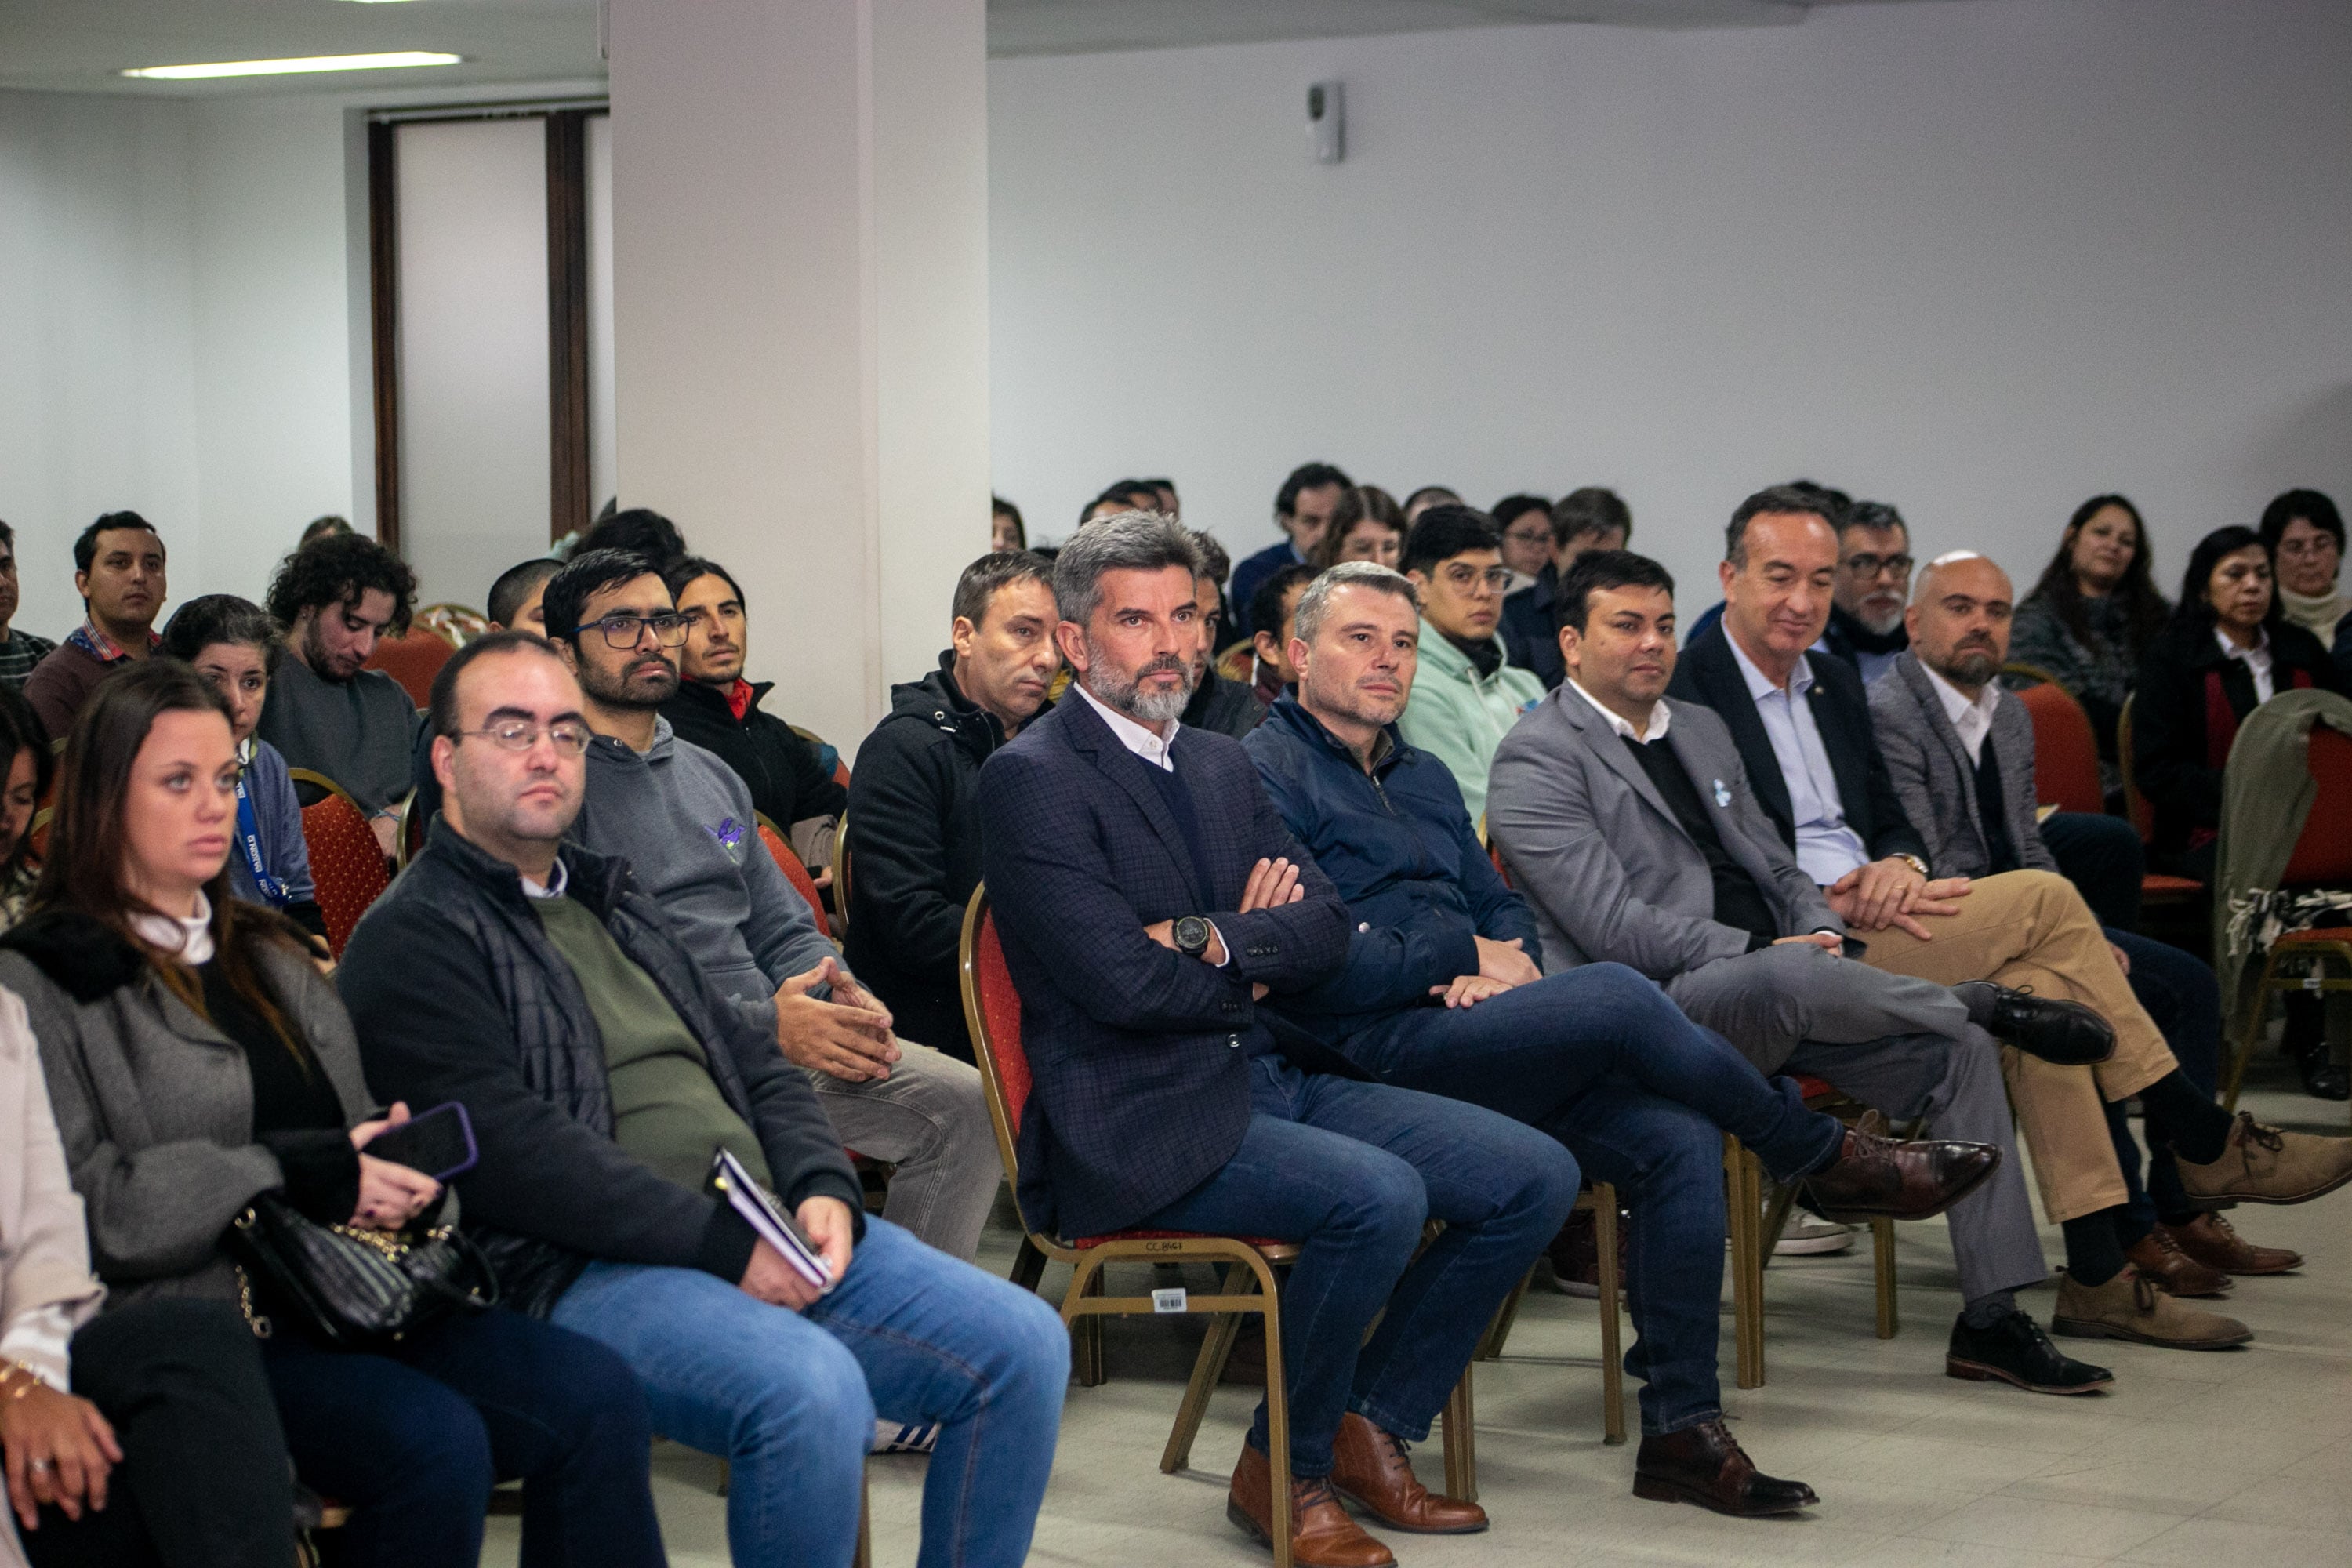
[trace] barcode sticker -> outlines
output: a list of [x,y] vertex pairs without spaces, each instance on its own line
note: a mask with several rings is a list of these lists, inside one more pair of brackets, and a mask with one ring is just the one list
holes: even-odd
[[2311,974],[2304,977],[2302,981],[2303,988],[2307,991],[2317,992],[2323,990],[2325,976],[2321,974]]
[[1187,1310],[1188,1294],[1184,1288],[1155,1289],[1151,1293],[1154,1313],[1181,1313]]

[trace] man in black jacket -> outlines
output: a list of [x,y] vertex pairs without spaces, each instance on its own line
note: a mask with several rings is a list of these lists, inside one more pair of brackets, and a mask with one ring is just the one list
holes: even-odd
[[[588,729],[580,686],[546,642],[501,632],[461,649],[436,678],[432,710],[444,807],[426,847],[355,933],[339,977],[374,1085],[428,1107],[454,1100],[467,1107],[480,1161],[460,1182],[468,1223],[496,1262],[510,1304],[604,1342],[637,1373],[656,1429],[733,1462],[730,1541],[737,1561],[845,1562],[858,1528],[860,1477],[876,1415],[940,1426],[924,1552],[1011,1567],[1024,1556],[1051,1461],[1067,1364],[1066,1336],[1035,1297],[926,1247],[884,1219],[864,1220],[856,1178],[809,1085],[698,966],[623,862],[561,843],[583,801]],[[721,1149],[780,1199],[823,1258],[822,1286],[704,1184]]]
[[954,595],[950,647],[924,679],[892,687],[892,710],[859,749],[849,793],[849,845],[854,874],[845,954],[850,967],[895,1016],[903,1032],[967,1061],[974,1058],[961,1003],[959,956],[965,907],[982,878],[980,822],[975,795],[981,765],[1049,704],[1046,692],[1062,659],[1053,642],[1056,616],[1047,562],[1025,551],[992,552],[965,568]]
[[831,760],[787,722],[761,708],[774,683],[745,680],[749,633],[743,594],[730,573],[717,563],[690,555],[667,567],[663,575],[678,612],[688,618],[688,638],[680,652],[681,678],[677,692],[660,710],[678,736],[716,753],[745,781],[755,809],[784,835],[821,889],[831,888],[835,826],[847,803],[846,788],[833,776]]

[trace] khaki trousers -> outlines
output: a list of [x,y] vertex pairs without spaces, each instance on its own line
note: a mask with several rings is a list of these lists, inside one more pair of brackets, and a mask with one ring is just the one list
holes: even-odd
[[1873,968],[1951,985],[1976,979],[2085,1004],[2112,1024],[2118,1040],[2115,1056],[2095,1068],[2054,1066],[2006,1047],[2000,1053],[2011,1100],[2033,1164],[2045,1211],[2054,1223],[2123,1205],[2127,1196],[2101,1102],[2126,1100],[2179,1066],[2158,1027],[2137,1002],[2098,924],[2070,880],[2053,873],[2026,870],[1975,879],[1957,915],[1922,918],[1933,939],[1924,942],[1896,928],[1866,934],[1865,962]]

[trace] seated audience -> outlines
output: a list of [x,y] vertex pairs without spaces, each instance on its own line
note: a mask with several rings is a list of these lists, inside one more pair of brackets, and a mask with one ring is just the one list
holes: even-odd
[[1466,503],[1455,490],[1447,487],[1433,485],[1417,489],[1407,497],[1403,506],[1408,527],[1418,521],[1421,514],[1433,507],[1441,505],[1466,507]]
[[[1858,676],[1843,662],[1809,649],[1822,628],[1837,565],[1837,539],[1813,496],[1779,488],[1750,497],[1734,512],[1720,568],[1727,605],[1720,624],[1688,648],[1673,674],[1673,694],[1713,708],[1731,731],[1750,784],[1794,861],[1867,947],[1862,961],[1872,968],[1950,984],[1985,979],[2077,1003],[2116,1045],[2094,1070],[2014,1055],[2003,1062],[2049,1215],[2065,1230],[2069,1260],[2057,1325],[2181,1346],[2201,1345],[2219,1331],[2185,1320],[2169,1296],[2152,1305],[2126,1276],[2112,1214],[2129,1195],[2107,1133],[2106,1105],[2139,1096],[2153,1140],[2172,1148],[2191,1197],[2212,1198],[2252,1183],[2278,1202],[2324,1192],[2338,1159],[2352,1177],[2352,1142],[2301,1139],[2277,1144],[2248,1117],[2235,1121],[2183,1074],[2154,1022],[2136,999],[2093,915],[2069,882],[2046,871],[2021,870],[1979,879],[1937,879],[1894,786]],[[1996,1019],[1990,1032],[2012,1046],[2022,1044]]]
[[1856,668],[1866,686],[1877,680],[1908,643],[1904,623],[1913,563],[1906,523],[1894,506],[1875,501],[1855,501],[1838,518],[1839,560],[1828,622],[1818,647]]
[[371,1352],[342,1350],[306,1334],[299,1318],[231,1263],[221,1237],[260,1193],[275,1192],[312,1221],[392,1233],[433,1216],[441,1191],[430,1177],[366,1152],[372,1139],[407,1118],[404,1104],[378,1115],[345,1013],[298,932],[272,912],[230,897],[226,875],[238,768],[226,703],[185,665],[158,659],[105,683],[79,718],[64,757],[55,830],[32,916],[0,940],[0,984],[22,997],[40,1047],[67,1163],[86,1206],[91,1244],[114,1310],[168,1298],[246,1305],[297,1475],[354,1510],[338,1547],[342,1561],[396,1568],[476,1563],[491,1487],[501,1477],[526,1479],[524,1554],[653,1564],[663,1558],[647,1479],[649,1435],[643,1401],[625,1365],[604,1348],[512,1310],[456,1314]]
[[[1921,573],[1906,618],[1909,646],[1869,694],[1874,725],[1907,818],[1924,837],[1930,863],[1944,875],[1981,879],[2021,868],[2065,871],[2035,822],[2034,729],[2023,704],[1994,680],[2006,654],[2014,594],[2006,574],[1982,555],[1960,551],[1938,558]],[[2219,1295],[2232,1272],[2277,1274],[2300,1264],[2294,1253],[2252,1247],[2239,1240],[2218,1214],[2201,1214],[2191,1204],[2169,1153],[2158,1149],[2148,1158],[2146,1188],[2140,1185],[2141,1157],[2120,1103],[2108,1103],[2106,1119],[2131,1197],[2123,1211],[2112,1211],[2126,1258],[2175,1297]],[[2210,1099],[2218,1084],[2222,1024],[2219,984],[2210,966],[2180,949],[2109,924],[2103,932],[2118,954],[2134,994],[2155,1021],[2189,1080]],[[2124,819],[2099,816],[2093,823],[2113,826],[2114,852],[2137,879],[2140,863],[2137,834]]]
[[1490,825],[1494,839],[1537,917],[1544,963],[1556,972],[1586,963],[1623,963],[1657,982],[1693,1021],[1723,1033],[1760,1071],[1815,1074],[1895,1120],[1923,1119],[1941,1136],[1992,1145],[2004,1152],[1990,1181],[1948,1211],[1964,1306],[1948,1343],[1948,1374],[2053,1394],[2081,1394],[2108,1385],[2112,1373],[2062,1355],[2014,1297],[2047,1276],[2001,1083],[1994,1031],[2056,1061],[2085,1061],[2113,1049],[2110,1035],[2074,1004],[2049,1004],[1986,984],[1957,988],[1882,973],[1843,956],[1846,921],[1792,859],[1763,811],[1726,724],[1704,708],[1664,697],[1675,664],[1672,578],[1655,563],[1623,551],[1583,555],[1559,586],[1560,644],[1569,676],[1503,743],[1495,761]]
[[1223,553],[1209,536],[1197,531],[1189,531],[1204,566],[1195,584],[1198,647],[1192,661],[1193,693],[1180,720],[1183,724],[1240,739],[1256,727],[1266,710],[1251,684],[1223,678],[1214,668],[1222,616],[1220,591],[1211,570],[1213,560]]
[[8,759],[5,775],[0,775],[0,931],[16,923],[25,913],[39,868],[32,847],[32,824],[43,799],[47,795],[54,762],[53,751],[28,703],[16,691],[0,685],[0,753]]
[[191,600],[175,613],[163,633],[162,651],[190,665],[226,702],[240,763],[236,794],[236,823],[226,874],[233,897],[278,910],[321,940],[327,934],[310,869],[300,807],[281,754],[254,735],[285,645],[278,623],[259,607],[234,595],[215,595]]
[[495,581],[488,595],[487,615],[491,630],[516,629],[544,636],[545,625],[541,605],[546,584],[562,567],[563,563],[547,555],[533,558],[508,569]]
[[[1414,1478],[1402,1444],[1423,1439],[1497,1307],[1559,1226],[1578,1190],[1575,1163],[1554,1141],[1492,1112],[1380,1083],[1307,1036],[1273,1034],[1255,1003],[1325,982],[1346,960],[1348,913],[1329,884],[1288,837],[1238,743],[1175,722],[1190,695],[1200,558],[1188,533],[1166,519],[1142,515],[1096,526],[1066,543],[1055,563],[1056,640],[1077,676],[1068,697],[991,757],[980,778],[986,877],[1010,973],[1020,993],[1033,1090],[1021,1127],[1024,1213],[1038,1230],[1076,1239],[1134,1226],[1277,1237],[1304,1244],[1284,1291],[1279,1350],[1288,1394],[1291,1550],[1299,1564],[1383,1568],[1395,1559],[1345,1512],[1339,1494],[1395,1529],[1456,1534],[1485,1528],[1477,1505],[1429,1494]],[[1265,1410],[1260,1405],[1231,1482],[1228,1517],[1269,1542],[1274,1515]],[[1423,1249],[1424,1220],[1446,1226]]]
[[1296,679],[1297,674],[1288,662],[1288,646],[1293,633],[1292,619],[1298,597],[1319,573],[1316,565],[1293,563],[1270,574],[1260,584],[1250,607],[1251,623],[1258,628],[1251,635],[1254,652],[1254,688],[1260,700],[1270,706]]
[[1494,520],[1501,535],[1504,563],[1513,574],[1512,594],[1530,584],[1551,558],[1550,500],[1539,496],[1517,492],[1496,502],[1487,514]]
[[418,713],[408,693],[387,673],[363,668],[382,635],[404,635],[410,624],[415,584],[415,572],[375,540],[353,535],[328,535],[287,556],[270,584],[265,605],[286,629],[291,661],[280,664],[257,732],[281,753],[289,766],[320,772],[343,788],[365,815],[388,860],[395,855],[398,804],[410,788],[411,747]]
[[85,605],[86,620],[38,664],[23,684],[23,691],[52,741],[62,741],[71,730],[74,719],[100,681],[121,667],[146,659],[160,639],[152,629],[168,595],[164,547],[152,524],[133,511],[103,514],[81,532],[74,544],[75,585]]
[[662,704],[662,714],[680,738],[712,752],[741,779],[755,810],[778,826],[821,889],[831,887],[835,830],[848,796],[814,744],[761,706],[774,683],[747,681],[748,619],[743,593],[725,566],[690,556],[667,570],[667,587],[685,625],[687,637],[678,654],[677,692]]
[[2234,526],[2210,532],[2193,550],[2171,622],[2150,644],[2140,666],[2134,710],[2134,774],[2138,789],[2155,809],[2150,855],[2158,868],[2212,881],[2225,764],[2239,722],[2277,691],[2310,688],[2347,693],[2347,686],[2326,648],[2307,629],[2284,618],[2275,595],[2269,553],[2254,531]]
[[1490,519],[1465,506],[1432,507],[1413,526],[1402,567],[1421,592],[1420,677],[1398,724],[1404,741],[1434,756],[1452,772],[1474,823],[1484,816],[1487,773],[1496,747],[1524,710],[1543,697],[1542,684],[1533,674],[1512,664],[1497,631],[1508,573],[1501,564],[1498,537]]
[[2098,741],[2103,790],[2111,811],[2122,810],[2122,773],[2116,748],[2118,717],[2148,648],[2168,622],[2172,609],[2154,583],[2145,527],[2137,508],[2125,497],[2109,493],[2086,500],[2071,516],[2055,553],[2016,612],[2011,645],[2011,660],[2035,668],[2060,684],[2084,707]]
[[[877,1415],[940,1426],[924,1512],[924,1560],[1013,1566],[1024,1555],[1050,1465],[1068,1363],[1067,1339],[1053,1312],[1030,1293],[929,1249],[886,1218],[865,1219],[856,1176],[807,1080],[702,967],[627,863],[562,841],[587,789],[588,705],[565,659],[537,637],[500,632],[467,645],[436,676],[431,715],[445,805],[426,847],[360,924],[339,975],[380,1089],[423,1105],[456,1100],[469,1109],[480,1161],[458,1184],[469,1226],[495,1264],[510,1304],[606,1343],[635,1370],[658,1431],[732,1462],[728,1532],[736,1562],[845,1564],[859,1529],[861,1472]],[[793,1213],[820,1251],[835,1283],[821,1293],[706,1184],[717,1149],[730,1152]],[[560,577],[550,591],[550,625],[578,624]]]
[[0,1458],[5,1458],[7,1504],[0,1509],[0,1561],[16,1568],[98,1564],[124,1568],[295,1568],[285,1445],[253,1334],[228,1302],[151,1297],[99,1315],[107,1289],[91,1273],[83,1205],[71,1184],[24,1002],[0,994]]
[[571,552],[571,559],[595,550],[617,550],[646,556],[656,562],[657,570],[665,572],[691,553],[677,526],[666,516],[646,508],[613,509],[608,502],[608,510],[583,533]]
[[1612,489],[1587,486],[1570,492],[1550,507],[1548,558],[1534,570],[1532,582],[1508,594],[1504,605],[1500,631],[1512,663],[1535,673],[1548,690],[1557,687],[1564,675],[1555,629],[1554,596],[1559,581],[1578,556],[1591,550],[1625,549],[1633,525],[1629,507]]
[[1002,1175],[979,1073],[929,1047],[896,1037],[892,1016],[847,969],[760,838],[745,783],[717,755],[679,737],[659,710],[679,686],[672,648],[686,631],[661,579],[645,558],[612,551],[580,554],[549,584],[545,603],[554,645],[579,679],[593,738],[586,755],[586,793],[570,833],[573,843],[628,865],[702,972],[744,1020],[803,1069],[845,1145],[897,1167],[885,1215],[951,1257],[972,1258]]
[[1062,660],[1053,639],[1056,619],[1048,565],[1025,551],[986,554],[963,571],[953,598],[950,647],[922,681],[893,686],[891,711],[860,746],[849,790],[848,847],[856,868],[845,953],[848,963],[907,1032],[968,1063],[975,1059],[961,998],[960,942],[967,905],[982,877],[981,823],[977,801],[979,770],[992,754],[1047,707],[1047,689]]
[[21,689],[37,664],[58,646],[53,641],[32,634],[12,625],[19,605],[19,584],[15,532],[9,525],[0,521],[0,685],[14,690]]
[[1308,552],[1309,563],[1319,569],[1351,560],[1362,560],[1394,568],[1401,558],[1406,530],[1402,510],[1386,491],[1375,486],[1352,486],[1342,493],[1317,545]]
[[[2345,528],[2339,510],[2330,497],[2314,489],[2294,489],[2278,496],[2264,509],[2257,531],[2273,557],[2282,618],[2310,632],[2324,647],[2334,650],[2352,605],[2339,590],[2337,578],[2345,549]],[[2352,666],[2346,666],[2348,679],[2352,679]]]
[[1692,1502],[1740,1517],[1794,1511],[1818,1500],[1808,1487],[1759,1474],[1723,1422],[1716,1353],[1725,1229],[1722,1133],[1735,1132],[1781,1181],[1802,1184],[1828,1213],[1925,1218],[1963,1197],[1990,1174],[2000,1152],[1989,1145],[1892,1144],[1806,1110],[1794,1084],[1767,1081],[1721,1037],[1696,1027],[1651,981],[1619,964],[1587,965],[1547,976],[1531,951],[1540,940],[1526,904],[1500,879],[1443,763],[1398,740],[1393,722],[1413,683],[1419,627],[1412,584],[1389,569],[1360,562],[1333,568],[1309,588],[1297,611],[1298,688],[1244,743],[1286,826],[1336,885],[1352,925],[1347,965],[1323,984],[1268,1002],[1268,1007],[1385,1083],[1486,1106],[1560,1140],[1590,1177],[1622,1184],[1633,1207],[1627,1291],[1640,1338],[1629,1363],[1644,1383],[1636,1495]]
[[[1343,470],[1325,462],[1308,462],[1293,470],[1281,486],[1275,502],[1275,519],[1286,539],[1242,561],[1234,569],[1230,584],[1230,600],[1238,613],[1254,614],[1255,595],[1262,581],[1284,566],[1310,563],[1311,553],[1320,541],[1342,495],[1354,482]],[[1234,628],[1236,633],[1253,633],[1261,628],[1254,622]]]
[[992,499],[991,549],[992,552],[1019,552],[1027,548],[1025,527],[1019,508],[999,495]]

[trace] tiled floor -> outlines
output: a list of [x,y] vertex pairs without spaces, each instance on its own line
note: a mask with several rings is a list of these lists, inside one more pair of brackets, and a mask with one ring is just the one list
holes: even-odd
[[[1794,1519],[1748,1523],[1631,1498],[1632,1449],[1601,1445],[1594,1304],[1531,1290],[1505,1359],[1477,1373],[1479,1481],[1495,1529],[1468,1538],[1388,1537],[1406,1568],[1592,1568],[1619,1564],[1965,1564],[1971,1568],[2065,1568],[2095,1563],[2279,1568],[2352,1563],[2352,1189],[2298,1209],[2241,1208],[2233,1217],[2252,1239],[2298,1247],[2311,1259],[2301,1275],[2242,1282],[2227,1310],[2258,1331],[2247,1349],[2198,1354],[2089,1341],[2061,1344],[2119,1374],[2113,1394],[2066,1401],[1944,1378],[1941,1349],[1958,1299],[1943,1226],[1905,1226],[1899,1240],[1903,1331],[1887,1342],[1873,1337],[1868,1253],[1775,1262],[1767,1275],[1769,1385],[1726,1399],[1742,1441],[1767,1469],[1812,1483],[1822,1505]],[[1174,1322],[1145,1320],[1114,1329],[1108,1384],[1072,1390],[1032,1561],[1043,1564],[1264,1564],[1269,1559],[1224,1521],[1222,1492],[1253,1399],[1241,1390],[1221,1391],[1195,1450],[1199,1470],[1167,1478],[1156,1468],[1190,1352]],[[672,1562],[688,1568],[728,1563],[714,1461],[667,1444],[656,1449],[656,1484]],[[913,1563],[924,1460],[885,1457],[871,1463],[877,1564]],[[2247,1095],[2255,1114],[2319,1131],[2344,1131],[2347,1112],[2271,1082]],[[515,1521],[495,1519],[487,1563],[513,1562]],[[1003,1271],[1015,1237],[992,1229],[982,1261]],[[2045,1287],[2026,1302],[2045,1323],[2054,1290]],[[1443,1468],[1433,1442],[1421,1471],[1434,1482]],[[2044,1240],[2053,1264],[2063,1256],[2053,1229]]]

